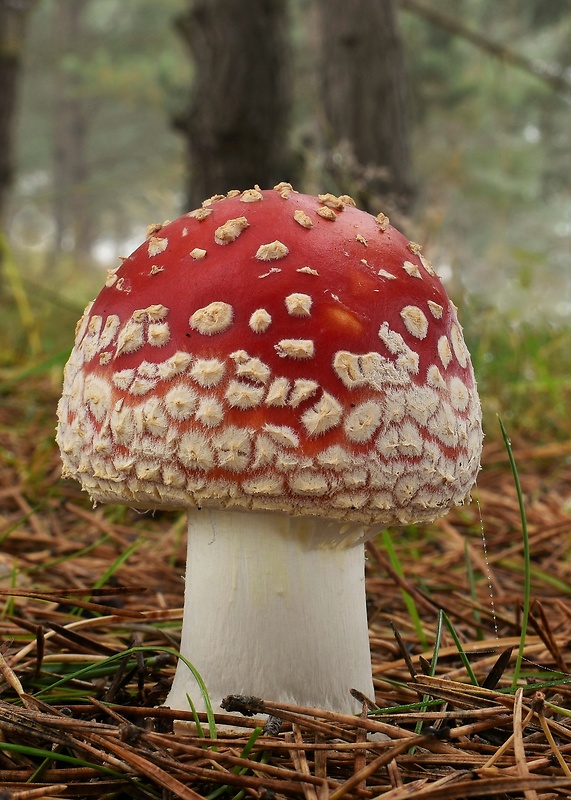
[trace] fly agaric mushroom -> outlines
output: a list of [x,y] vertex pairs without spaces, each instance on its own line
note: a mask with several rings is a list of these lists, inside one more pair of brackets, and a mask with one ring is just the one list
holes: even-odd
[[[430,521],[465,501],[478,474],[482,442],[481,413],[471,362],[453,304],[420,248],[392,227],[383,213],[375,217],[356,209],[350,197],[305,196],[280,183],[274,190],[237,192],[205,201],[202,207],[162,227],[154,226],[149,239],[113,271],[78,325],[75,346],[66,367],[57,436],[66,475],[76,478],[95,501],[121,503],[140,509],[180,507],[188,511],[188,553],[181,652],[202,674],[215,708],[227,694],[252,694],[272,699],[352,713],[359,709],[349,689],[373,696],[364,586],[364,542],[383,526]],[[187,709],[187,693],[203,709],[192,674],[180,660],[166,705]]]

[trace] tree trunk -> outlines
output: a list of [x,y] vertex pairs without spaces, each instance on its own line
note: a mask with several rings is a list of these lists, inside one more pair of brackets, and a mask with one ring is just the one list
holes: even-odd
[[207,197],[233,189],[247,189],[258,183],[265,189],[282,180],[291,180],[288,155],[287,132],[291,100],[287,8],[283,0],[192,0],[187,11],[179,20],[179,29],[192,54],[195,66],[193,93],[188,115],[177,123],[187,141],[188,165],[187,200],[189,207],[194,207]]
[[339,189],[352,192],[361,208],[379,211],[379,202],[391,210],[406,211],[412,195],[407,86],[403,49],[398,30],[394,0],[375,2],[368,0],[317,0],[318,25],[321,32],[321,52],[320,65],[322,110],[325,118],[324,127],[325,144],[328,151],[327,166]]
[[8,0],[0,0],[0,171],[0,222],[4,223],[7,201],[13,178],[13,135],[23,49],[29,14],[36,0],[23,0],[17,4]]
[[54,9],[54,38],[57,42],[62,59],[57,69],[54,108],[53,180],[54,188],[54,217],[56,229],[53,258],[57,260],[62,251],[73,247],[75,258],[80,263],[89,263],[92,240],[92,232],[89,220],[89,213],[85,188],[88,178],[87,158],[86,153],[88,129],[87,110],[81,92],[81,77],[74,69],[65,63],[65,56],[80,58],[82,18],[89,0],[57,0]]

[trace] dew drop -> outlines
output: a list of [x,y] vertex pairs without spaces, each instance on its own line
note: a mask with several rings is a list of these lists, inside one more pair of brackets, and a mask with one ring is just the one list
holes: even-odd
[[488,557],[488,550],[485,530],[481,507],[479,498],[474,498],[478,509],[480,528],[480,533],[482,541],[487,585],[488,589],[494,629],[496,639],[499,639],[499,634],[497,618],[495,610],[494,593],[491,570]]

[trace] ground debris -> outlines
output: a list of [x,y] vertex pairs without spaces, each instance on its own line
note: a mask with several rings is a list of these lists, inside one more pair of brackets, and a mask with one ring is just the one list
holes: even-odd
[[[59,458],[53,440],[55,390],[38,380],[33,387],[16,387],[0,410],[0,650],[0,785],[9,798],[64,797],[204,798],[216,792],[230,799],[240,792],[265,800],[294,797],[303,800],[366,800],[370,798],[438,800],[517,795],[543,800],[571,794],[571,675],[571,614],[567,602],[571,589],[571,471],[569,443],[538,447],[515,440],[513,446],[523,489],[532,555],[530,620],[517,685],[512,685],[515,661],[520,654],[524,569],[520,514],[513,481],[500,446],[488,445],[474,501],[429,527],[391,530],[392,555],[379,537],[368,550],[367,581],[376,707],[363,699],[364,713],[356,717],[275,702],[270,698],[234,698],[231,716],[215,713],[213,722],[240,727],[231,733],[221,726],[215,740],[203,714],[197,730],[192,713],[161,708],[174,672],[182,609],[185,522],[183,516],[166,512],[144,515],[113,507],[93,509],[75,485],[59,481]],[[444,625],[437,653],[434,648],[442,610],[457,638]],[[22,400],[33,389],[36,399],[33,411]],[[482,549],[482,525],[488,552]]]

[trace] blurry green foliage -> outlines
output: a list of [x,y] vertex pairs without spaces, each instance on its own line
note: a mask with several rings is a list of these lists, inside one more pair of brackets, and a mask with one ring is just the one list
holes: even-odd
[[[460,37],[431,25],[417,15],[402,13],[402,25],[408,52],[416,136],[415,158],[419,192],[415,221],[421,231],[419,241],[430,241],[429,253],[436,265],[443,262],[453,274],[456,291],[483,297],[503,314],[564,324],[571,313],[571,183],[571,146],[567,132],[571,121],[571,94],[567,99],[556,93],[536,76],[509,66],[485,54]],[[540,68],[562,73],[570,67],[571,6],[567,3],[531,0],[497,3],[486,0],[456,0],[446,5],[446,13],[461,21],[467,27],[527,57]]]

